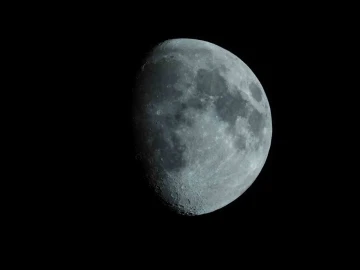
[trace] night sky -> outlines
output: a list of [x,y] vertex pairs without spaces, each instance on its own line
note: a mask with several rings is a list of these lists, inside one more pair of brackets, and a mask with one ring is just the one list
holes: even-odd
[[[335,226],[336,220],[344,220],[346,210],[340,206],[344,201],[340,183],[345,177],[338,173],[334,161],[344,158],[335,154],[340,148],[334,135],[339,126],[343,125],[340,114],[334,112],[342,100],[335,87],[339,66],[334,64],[337,54],[330,60],[326,47],[333,39],[330,29],[326,30],[293,22],[290,32],[283,22],[279,26],[266,28],[266,24],[232,28],[200,24],[167,22],[154,19],[150,16],[142,19],[137,17],[129,21],[115,17],[102,16],[99,20],[90,16],[92,20],[81,20],[68,26],[58,25],[64,37],[50,41],[57,45],[51,52],[62,67],[56,81],[60,86],[57,95],[61,105],[59,116],[64,129],[57,129],[62,138],[57,143],[64,153],[59,173],[60,177],[54,193],[60,193],[55,212],[57,225],[63,230],[58,233],[68,236],[72,235],[84,243],[103,242],[148,250],[152,248],[152,243],[166,247],[179,243],[193,248],[196,243],[208,241],[217,248],[216,241],[239,244],[246,240],[256,243],[268,238],[290,244],[312,241],[314,235],[321,241],[328,239],[324,227]],[[149,192],[143,178],[145,173],[135,157],[131,120],[132,89],[136,80],[136,74],[149,50],[162,41],[172,38],[192,38],[208,41],[228,50],[245,62],[259,79],[266,93],[271,108],[273,129],[271,148],[266,162],[258,178],[240,198],[220,210],[202,216],[192,217],[178,216],[166,210]]]

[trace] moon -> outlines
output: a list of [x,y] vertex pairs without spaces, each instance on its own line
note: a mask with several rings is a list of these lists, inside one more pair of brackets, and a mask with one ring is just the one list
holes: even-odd
[[136,86],[133,92],[133,121],[136,150],[136,158],[142,162],[146,169],[146,178],[151,188],[169,208],[179,214],[192,216],[210,213],[222,208],[235,200],[245,192],[256,179],[264,165],[270,148],[272,133],[272,123],[269,102],[262,86],[257,77],[243,61],[229,51],[209,42],[193,39],[171,39],[159,44],[150,52],[138,74]]

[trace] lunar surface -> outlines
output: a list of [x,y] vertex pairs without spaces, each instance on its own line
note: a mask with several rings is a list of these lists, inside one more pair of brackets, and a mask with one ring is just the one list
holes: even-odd
[[142,161],[147,171],[146,177],[152,189],[169,208],[182,215],[200,215],[212,212],[225,206],[237,199],[257,178],[266,160],[270,148],[272,133],[271,111],[264,89],[255,75],[245,63],[232,53],[216,45],[205,41],[190,39],[173,39],[161,43],[150,52],[138,75],[137,84],[134,91],[133,114],[134,133],[137,151],[136,158]]

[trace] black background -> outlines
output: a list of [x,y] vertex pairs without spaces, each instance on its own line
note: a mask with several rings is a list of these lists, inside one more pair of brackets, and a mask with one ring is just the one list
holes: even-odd
[[[79,160],[74,165],[79,174],[75,177],[74,198],[78,197],[77,210],[72,212],[80,224],[93,223],[116,230],[116,226],[125,227],[129,234],[140,239],[155,239],[165,241],[183,234],[201,235],[230,233],[236,238],[253,237],[259,234],[288,234],[297,235],[299,227],[314,226],[314,221],[319,219],[321,202],[316,202],[317,190],[320,184],[319,165],[314,164],[314,157],[318,153],[320,145],[316,143],[321,129],[315,115],[321,109],[316,102],[320,84],[315,77],[314,70],[310,66],[319,64],[315,58],[317,48],[313,43],[310,47],[298,37],[292,41],[291,36],[279,40],[274,37],[265,36],[258,38],[209,29],[161,28],[154,25],[142,25],[139,29],[124,33],[102,29],[86,34],[75,47],[75,66],[79,63],[78,70],[74,75],[80,84],[69,88],[69,98],[74,93],[74,105],[77,111],[74,125],[76,142],[75,153],[79,152]],[[232,52],[243,60],[254,72],[264,87],[271,107],[273,122],[273,135],[271,149],[266,163],[260,175],[251,187],[237,200],[226,207],[213,213],[197,217],[185,217],[177,216],[164,209],[148,191],[146,185],[143,181],[144,172],[135,157],[132,146],[133,140],[131,129],[131,92],[134,85],[136,73],[148,51],[158,43],[167,39],[180,37],[202,39],[216,44]],[[76,41],[84,33],[79,30],[75,35]]]
[[[152,249],[175,250],[198,256],[205,247],[218,251],[227,246],[250,249],[250,243],[257,249],[265,243],[294,247],[299,245],[331,242],[339,233],[336,228],[339,220],[345,221],[344,193],[338,183],[345,176],[332,164],[342,158],[337,154],[339,146],[335,133],[342,114],[335,113],[341,102],[338,92],[338,77],[341,71],[336,61],[344,57],[342,47],[337,47],[339,38],[343,44],[349,44],[346,33],[336,30],[339,25],[314,18],[310,21],[301,16],[293,21],[281,20],[279,24],[268,25],[272,18],[250,23],[242,17],[235,17],[236,24],[226,16],[221,25],[218,20],[181,20],[162,15],[137,14],[123,9],[118,15],[78,12],[71,19],[63,17],[30,37],[27,42],[36,41],[39,36],[43,42],[36,42],[37,48],[44,56],[42,77],[45,77],[47,111],[55,112],[45,116],[50,126],[41,138],[48,142],[45,158],[47,183],[40,188],[47,197],[46,204],[42,199],[40,215],[47,221],[40,227],[76,248],[91,248],[117,251],[121,248],[132,254],[151,253]],[[152,196],[143,180],[144,172],[135,158],[131,125],[131,96],[136,74],[149,50],[160,42],[173,38],[193,38],[209,41],[232,52],[245,62],[259,79],[267,95],[272,113],[273,133],[271,148],[265,165],[257,179],[241,197],[227,206],[210,214],[194,217],[177,216],[167,210]]]
[[[72,57],[68,64],[73,66],[64,74],[75,77],[66,91],[73,107],[71,112],[76,114],[71,116],[74,132],[70,135],[74,148],[72,152],[75,169],[80,174],[75,176],[74,196],[79,198],[78,212],[74,212],[74,217],[95,218],[94,222],[101,222],[128,226],[131,232],[167,239],[181,228],[187,230],[196,225],[204,233],[218,226],[230,226],[242,230],[254,229],[265,230],[273,229],[282,230],[278,227],[285,223],[307,222],[315,212],[313,202],[309,196],[317,180],[317,171],[312,171],[310,150],[315,154],[309,140],[316,140],[315,130],[319,127],[313,120],[316,94],[308,95],[305,91],[316,91],[316,81],[313,77],[312,70],[306,67],[310,62],[317,63],[312,57],[316,48],[304,48],[294,40],[287,40],[287,44],[282,44],[283,40],[268,41],[249,37],[245,38],[221,31],[217,32],[212,29],[189,30],[185,29],[161,29],[152,25],[143,25],[139,30],[126,33],[117,33],[115,28],[85,32],[81,29],[71,32],[75,38],[66,40],[67,51]],[[202,39],[216,44],[232,52],[243,60],[254,72],[264,87],[271,107],[273,122],[273,139],[267,162],[255,183],[237,200],[228,206],[211,214],[192,218],[180,217],[167,212],[149,194],[142,180],[143,172],[135,159],[132,146],[131,117],[131,92],[134,85],[136,73],[148,51],[158,43],[167,39],[180,37]]]

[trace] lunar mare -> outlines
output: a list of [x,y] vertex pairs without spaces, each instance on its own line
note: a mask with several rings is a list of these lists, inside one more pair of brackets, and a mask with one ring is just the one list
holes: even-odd
[[270,107],[264,89],[255,75],[245,63],[232,53],[214,44],[205,41],[190,39],[174,39],[163,42],[153,49],[140,70],[134,94],[133,112],[134,118],[134,132],[137,152],[146,168],[149,184],[158,195],[172,210],[185,215],[199,215],[209,213],[219,209],[235,200],[252,184],[260,172],[266,160],[271,145],[272,128]]

